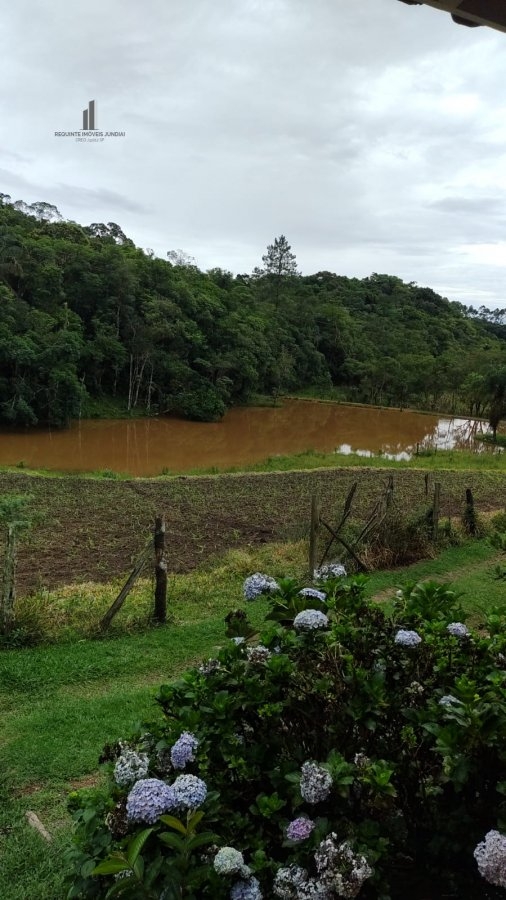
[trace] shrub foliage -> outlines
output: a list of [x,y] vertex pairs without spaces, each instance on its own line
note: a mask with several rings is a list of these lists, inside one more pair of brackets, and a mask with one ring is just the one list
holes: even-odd
[[473,851],[492,829],[506,830],[506,644],[504,611],[496,610],[482,628],[469,630],[457,595],[448,584],[411,584],[385,605],[364,599],[365,577],[320,580],[317,593],[287,579],[266,583],[271,607],[261,635],[246,625],[244,612],[227,618],[228,641],[217,657],[187,672],[179,681],[161,686],[157,699],[162,715],[119,746],[105,748],[102,759],[110,773],[106,789],[71,795],[76,830],[69,898],[243,898],[373,898],[430,897],[489,898],[503,896],[497,885],[506,886],[506,860],[497,859],[500,838],[495,839],[495,857],[481,866],[492,885],[481,877]]

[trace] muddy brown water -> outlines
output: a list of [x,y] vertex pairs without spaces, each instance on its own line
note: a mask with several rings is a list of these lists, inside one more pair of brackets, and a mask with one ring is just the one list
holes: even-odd
[[407,459],[415,453],[417,447],[436,446],[440,448],[473,448],[475,431],[483,426],[475,420],[423,414],[407,410],[370,408],[314,401],[293,400],[275,408],[238,408],[230,410],[219,423],[198,423],[167,417],[124,420],[80,420],[66,430],[33,429],[21,431],[0,430],[0,465],[24,465],[34,468],[78,472],[109,470],[139,476],[159,475],[164,471],[181,472],[199,468],[225,468],[258,462],[270,457],[299,453],[307,450],[357,452],[369,457],[380,453],[399,459]]

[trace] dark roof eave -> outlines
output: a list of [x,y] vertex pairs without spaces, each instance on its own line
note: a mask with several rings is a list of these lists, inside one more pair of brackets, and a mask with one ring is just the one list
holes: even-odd
[[469,27],[478,27],[482,25],[506,32],[506,0],[400,0],[408,5],[429,5],[434,8],[450,13],[454,22]]

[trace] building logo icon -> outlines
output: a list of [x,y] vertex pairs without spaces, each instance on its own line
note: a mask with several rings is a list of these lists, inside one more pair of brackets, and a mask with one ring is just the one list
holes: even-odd
[[90,100],[88,104],[88,108],[83,111],[83,120],[82,131],[91,131],[95,130],[95,100]]

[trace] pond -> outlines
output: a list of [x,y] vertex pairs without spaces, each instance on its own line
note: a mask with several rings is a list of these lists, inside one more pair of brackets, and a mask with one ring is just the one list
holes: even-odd
[[380,453],[396,459],[408,459],[418,448],[473,448],[475,433],[487,426],[477,420],[429,415],[406,410],[373,408],[315,401],[291,400],[278,407],[234,408],[219,423],[199,423],[168,417],[125,420],[80,420],[65,430],[36,429],[0,431],[0,465],[18,465],[62,471],[85,471],[108,470],[139,476],[160,475],[163,471],[182,472],[198,468],[227,468],[261,461],[267,458],[312,450],[347,453],[356,452],[368,457]]

